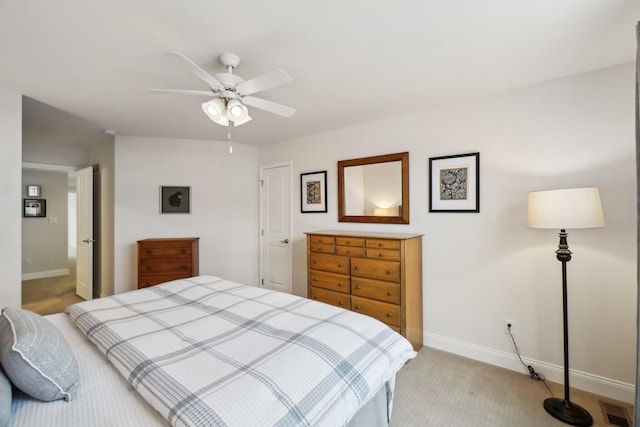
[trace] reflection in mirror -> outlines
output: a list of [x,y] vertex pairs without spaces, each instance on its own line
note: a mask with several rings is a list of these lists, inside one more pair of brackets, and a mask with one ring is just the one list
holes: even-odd
[[408,153],[397,153],[388,155],[348,160],[338,162],[339,222],[393,223],[409,224],[408,161]]
[[368,165],[345,167],[344,171],[346,204],[344,213],[349,216],[399,216],[402,200],[401,161],[394,162],[373,164]]

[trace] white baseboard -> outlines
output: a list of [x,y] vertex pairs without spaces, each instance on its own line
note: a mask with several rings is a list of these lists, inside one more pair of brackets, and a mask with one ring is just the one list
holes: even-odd
[[22,281],[27,280],[39,279],[53,277],[68,275],[70,270],[66,267],[65,269],[61,269],[45,271],[36,272],[30,273],[26,273],[22,274],[21,279]]
[[[516,355],[435,334],[424,333],[424,345],[433,348],[518,372],[529,375],[526,369],[520,362]],[[627,403],[633,404],[635,400],[635,385],[587,373],[570,369],[570,383],[571,387]],[[545,376],[548,381],[564,384],[564,368],[561,366],[523,357],[524,363],[533,367]]]

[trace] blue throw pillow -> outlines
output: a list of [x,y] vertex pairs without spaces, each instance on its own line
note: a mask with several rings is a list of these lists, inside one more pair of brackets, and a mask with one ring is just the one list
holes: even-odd
[[48,401],[63,399],[69,401],[74,397],[79,381],[79,370],[73,351],[62,335],[53,325],[40,315],[29,311],[12,308],[5,308],[0,316],[0,362],[6,374],[13,384],[25,393],[39,400]]
[[0,427],[5,427],[8,425],[11,418],[12,387],[11,384],[5,375],[2,369],[0,369]]

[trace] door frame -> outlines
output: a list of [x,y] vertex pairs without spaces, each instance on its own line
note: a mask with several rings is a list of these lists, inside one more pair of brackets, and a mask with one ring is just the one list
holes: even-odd
[[[264,287],[264,215],[264,193],[263,189],[264,175],[264,170],[282,167],[288,167],[289,171],[289,228],[288,233],[291,239],[290,247],[292,248],[293,242],[293,162],[290,160],[282,162],[264,165],[260,166],[259,173],[259,212],[260,216],[259,221],[259,271],[260,275],[259,280],[259,287]],[[290,282],[292,286],[292,295],[293,293],[293,249],[289,251],[290,260],[289,264],[291,267],[288,273]]]

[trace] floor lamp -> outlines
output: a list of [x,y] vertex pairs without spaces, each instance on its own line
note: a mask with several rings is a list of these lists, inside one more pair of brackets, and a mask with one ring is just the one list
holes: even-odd
[[571,260],[571,253],[567,241],[567,229],[595,228],[604,227],[605,223],[598,188],[576,188],[557,190],[530,192],[528,198],[528,227],[544,229],[560,229],[560,239],[556,257],[562,264],[563,315],[564,335],[564,399],[551,397],[545,400],[543,405],[546,411],[554,417],[570,425],[587,427],[593,425],[593,419],[587,410],[570,401],[569,372],[568,324],[567,307],[567,284],[566,263]]

